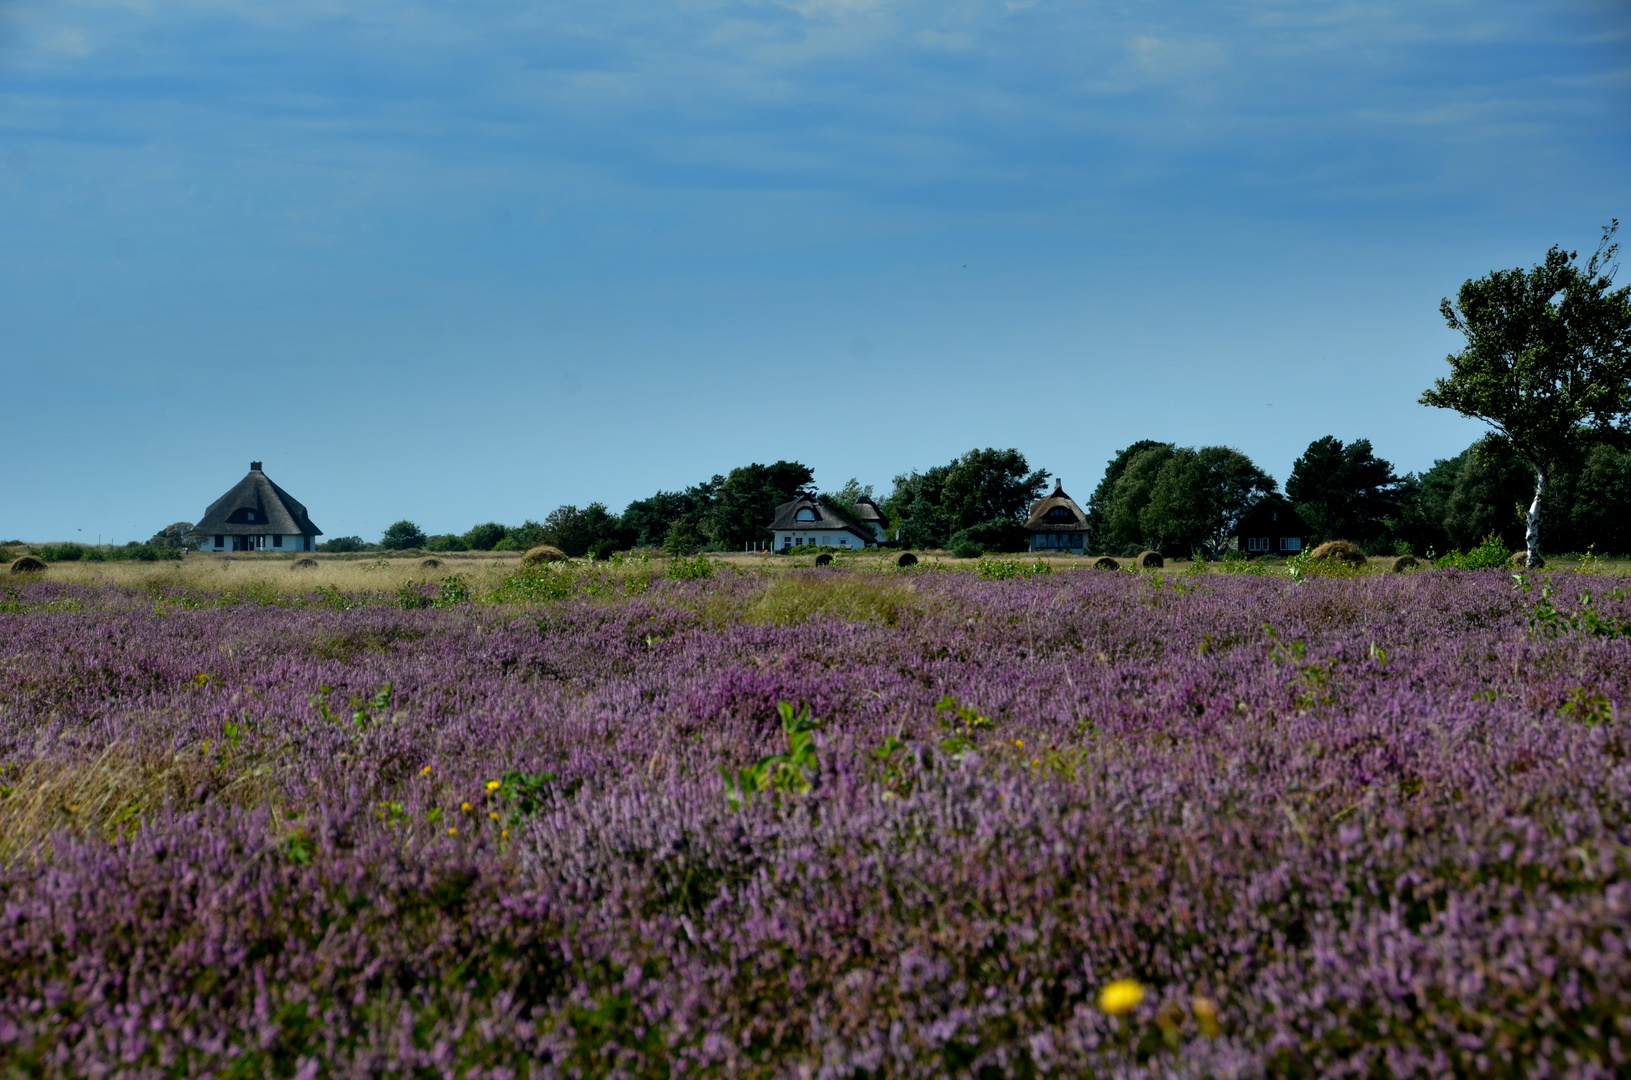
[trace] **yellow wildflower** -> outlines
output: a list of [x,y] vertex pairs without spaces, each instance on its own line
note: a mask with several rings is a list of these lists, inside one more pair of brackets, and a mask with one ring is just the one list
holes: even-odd
[[1216,1002],[1207,996],[1195,996],[1192,1001],[1192,1010],[1203,1033],[1207,1038],[1215,1038],[1219,1035],[1218,1014],[1218,1007]]
[[499,781],[495,780],[491,780],[487,782],[486,788],[489,794],[497,792],[501,785]]
[[461,811],[466,814],[472,813],[472,805],[467,801],[461,804]]
[[1099,1009],[1108,1014],[1118,1016],[1129,1013],[1142,1002],[1146,993],[1145,988],[1134,979],[1118,979],[1108,984],[1101,990],[1098,1000]]
[[421,771],[421,775],[428,775],[432,770],[432,766],[426,764]]
[[499,814],[495,811],[490,811],[488,816],[491,820],[495,821],[499,820]]
[[450,835],[456,835],[458,831],[456,827],[450,827],[448,831]]
[[501,830],[501,839],[507,839],[509,834],[507,829]]

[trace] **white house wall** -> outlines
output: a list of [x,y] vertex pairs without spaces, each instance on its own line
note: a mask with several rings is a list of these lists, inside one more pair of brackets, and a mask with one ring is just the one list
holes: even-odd
[[864,548],[866,544],[860,537],[846,531],[836,530],[808,531],[789,530],[775,532],[774,547],[778,550],[794,545],[801,541],[807,545],[845,547],[852,549]]

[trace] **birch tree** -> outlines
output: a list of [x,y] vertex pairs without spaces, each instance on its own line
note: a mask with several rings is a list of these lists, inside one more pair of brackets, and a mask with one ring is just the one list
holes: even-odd
[[1549,478],[1559,465],[1578,458],[1590,444],[1631,445],[1631,286],[1613,290],[1616,220],[1606,227],[1595,254],[1582,266],[1576,253],[1552,246],[1543,262],[1530,269],[1499,270],[1461,285],[1456,302],[1442,299],[1440,310],[1449,326],[1465,335],[1466,347],[1446,357],[1452,371],[1423,393],[1419,402],[1484,421],[1535,473],[1534,495],[1526,516],[1526,566],[1541,564],[1540,509]]

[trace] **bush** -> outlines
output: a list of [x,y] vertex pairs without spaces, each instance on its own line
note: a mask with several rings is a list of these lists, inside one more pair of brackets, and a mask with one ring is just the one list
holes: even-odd
[[367,542],[356,536],[343,536],[334,538],[316,545],[316,551],[331,553],[353,553],[374,550],[377,546]]
[[588,553],[595,561],[607,561],[618,549],[617,541],[607,538],[595,542],[590,548]]
[[952,545],[951,554],[960,559],[975,559],[984,554],[984,549],[978,544],[965,540]]
[[1510,554],[1498,534],[1490,533],[1479,546],[1467,552],[1452,552],[1436,560],[1435,565],[1441,568],[1449,568],[1471,570],[1505,568]]
[[437,552],[450,552],[465,551],[469,549],[468,545],[462,536],[454,534],[447,534],[429,537],[425,545],[426,550]]
[[693,526],[682,518],[671,523],[662,545],[664,552],[674,556],[687,556],[695,553],[700,546],[700,540]]
[[714,562],[704,556],[699,555],[691,558],[676,558],[669,565],[666,575],[672,579],[683,581],[704,579],[712,577],[714,573]]
[[1029,547],[1029,535],[1022,524],[1004,519],[992,519],[955,532],[950,538],[949,545],[954,552],[961,544],[973,544],[983,552],[1021,553]]
[[423,547],[426,542],[426,537],[420,528],[411,521],[404,519],[390,525],[383,536],[379,546],[386,550],[404,550]]
[[80,545],[72,543],[67,543],[59,545],[49,545],[43,546],[34,553],[37,557],[46,562],[66,562],[79,561],[85,557],[87,549]]

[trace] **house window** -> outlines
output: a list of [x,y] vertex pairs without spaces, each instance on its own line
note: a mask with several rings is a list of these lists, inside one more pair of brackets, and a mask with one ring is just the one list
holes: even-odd
[[245,518],[246,522],[254,523],[255,519],[255,513],[252,509],[245,512]]
[[222,548],[224,544],[224,538],[221,534],[214,537],[214,546],[218,549]]
[[1255,552],[1266,552],[1270,550],[1270,542],[1268,537],[1253,537],[1247,539],[1247,550]]
[[273,536],[273,546],[280,549],[283,545],[283,537],[280,533]]
[[1281,550],[1291,552],[1298,552],[1301,548],[1301,539],[1298,537],[1285,537],[1281,539]]
[[795,520],[806,522],[812,522],[818,519],[814,510],[810,508],[804,508],[796,512]]

